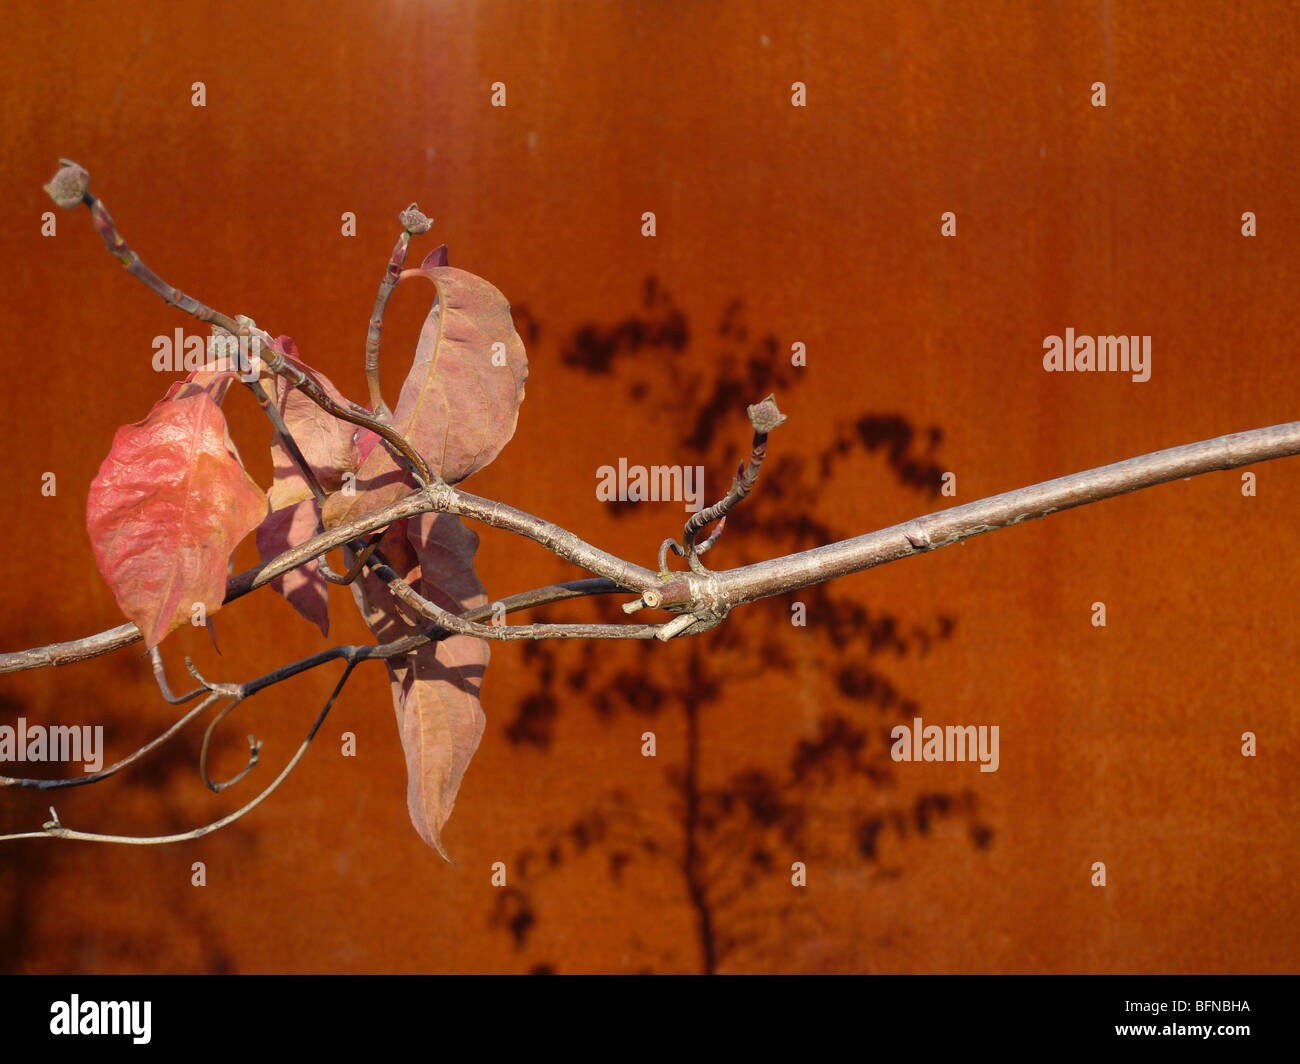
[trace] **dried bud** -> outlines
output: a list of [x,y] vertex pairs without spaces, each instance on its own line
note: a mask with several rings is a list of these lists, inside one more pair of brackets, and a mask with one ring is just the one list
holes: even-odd
[[755,431],[764,434],[768,434],[788,419],[779,411],[773,394],[756,404],[748,406],[747,412]]
[[66,159],[60,159],[61,168],[44,188],[59,207],[66,209],[74,208],[80,204],[88,188],[90,175],[87,171],[76,163]]
[[413,203],[400,214],[399,221],[407,232],[413,235],[427,233],[433,224],[433,219],[428,218],[419,211],[415,203]]

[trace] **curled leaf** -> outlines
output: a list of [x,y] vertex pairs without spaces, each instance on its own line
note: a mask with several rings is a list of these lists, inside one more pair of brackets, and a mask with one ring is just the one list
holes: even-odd
[[91,485],[87,506],[87,527],[98,566],[124,614],[138,625],[149,648],[191,617],[195,604],[202,603],[208,616],[218,611],[224,599],[228,563],[236,546],[267,514],[267,497],[246,473],[229,435],[222,411],[205,388],[159,401],[143,421],[118,429],[108,455]]
[[[452,267],[434,267],[413,272],[430,280],[437,289],[437,298],[424,324],[414,360],[392,416],[395,427],[448,483],[458,482],[491,462],[514,434],[527,376],[527,358],[504,296],[487,281]],[[415,486],[404,466],[399,464],[386,445],[365,442],[370,449],[358,467],[355,496],[333,495],[324,509],[325,527],[330,528],[397,499]]]

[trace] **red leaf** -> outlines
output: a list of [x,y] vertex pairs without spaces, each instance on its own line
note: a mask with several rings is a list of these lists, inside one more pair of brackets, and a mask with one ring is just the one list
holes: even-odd
[[125,615],[138,625],[149,648],[189,619],[194,603],[203,602],[208,615],[218,611],[224,599],[228,561],[240,540],[260,524],[267,511],[266,496],[248,476],[231,441],[222,412],[205,389],[158,402],[143,421],[118,429],[111,450],[91,485],[87,508],[87,526],[97,564]]
[[[267,562],[290,548],[301,544],[316,534],[320,510],[314,499],[309,498],[274,511],[257,527],[256,542],[262,563]],[[329,630],[327,581],[320,571],[317,560],[312,561],[270,582],[270,586],[281,595],[304,617],[319,627],[323,636],[327,636]]]
[[[486,640],[456,634],[388,664],[396,714],[408,768],[408,811],[418,834],[447,860],[440,833],[451,813],[463,775],[479,743],[485,723],[479,696],[483,673],[490,655]],[[485,604],[488,598],[471,565],[479,538],[451,514],[426,514],[389,528],[380,548],[394,568],[425,597],[456,613]],[[388,642],[430,624],[422,619],[413,626],[406,624],[388,587],[368,572],[353,585],[354,593],[370,628],[381,641]]]
[[[394,426],[448,483],[457,483],[492,461],[513,435],[527,375],[527,360],[522,341],[513,327],[508,303],[497,289],[479,277],[449,266],[416,271],[436,285],[437,299],[423,327],[414,362],[404,384],[393,417]],[[371,448],[358,469],[355,496],[333,495],[326,504],[324,516],[327,529],[397,499],[415,486],[384,444]]]

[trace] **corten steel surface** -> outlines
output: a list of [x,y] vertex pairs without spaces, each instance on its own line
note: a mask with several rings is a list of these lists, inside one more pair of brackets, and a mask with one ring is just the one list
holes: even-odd
[[[1300,417],[1295,345],[1298,17],[1293,4],[815,4],[434,5],[386,2],[331,7],[46,4],[3,14],[0,303],[6,335],[0,488],[8,528],[0,644],[6,651],[84,635],[121,623],[83,531],[85,495],[117,425],[141,419],[171,379],[149,369],[153,337],[191,326],[109,258],[84,212],[59,213],[57,237],[41,237],[42,187],[64,155],[81,162],[127,238],[160,275],[210,304],[295,338],[305,357],[361,401],[366,322],[403,207],[414,200],[437,221],[411,257],[446,241],[452,262],[490,279],[515,304],[532,369],[515,439],[468,488],[549,518],[644,566],[686,517],[681,502],[614,507],[595,498],[602,464],[703,464],[711,502],[749,445],[744,406],[774,389],[790,421],[771,437],[764,475],[707,561],[729,568],[1136,454]],[[421,844],[406,816],[405,771],[382,668],[359,670],[304,763],[274,798],[232,829],[181,847],[117,848],[39,840],[0,848],[0,971],[61,971],[1294,971],[1300,958],[1296,662],[1300,460],[1258,465],[1258,496],[1242,497],[1240,472],[1213,473],[1035,521],[836,582],[794,628],[790,596],[738,609],[715,633],[650,649],[494,646],[483,690],[488,727],[444,836],[455,867]],[[246,732],[262,739],[264,765],[232,793],[209,795],[196,777],[199,732],[123,778],[65,793],[0,792],[0,832],[38,827],[51,801],[73,827],[140,833],[186,830],[239,805],[296,747],[337,674],[323,670],[254,699],[226,723],[215,772],[237,770]],[[105,725],[112,758],[173,720],[135,647],[89,663],[1,678],[3,719]],[[243,680],[323,646],[316,631],[265,589],[217,615],[221,653],[188,628],[162,644],[176,686],[187,654],[216,679]],[[1000,765],[891,763],[886,730],[918,713],[929,723],[1000,725]],[[1044,373],[1042,341],[1065,331],[1152,335],[1152,376]],[[483,528],[477,569],[493,598],[581,575],[535,546]],[[428,288],[395,293],[383,337],[383,375],[392,401],[427,307]],[[246,395],[225,403],[249,469],[265,481],[267,429]],[[369,640],[345,592],[333,591],[334,641]],[[826,631],[831,601],[868,608],[837,645]],[[955,501],[928,489],[934,471],[957,473]],[[597,606],[560,604],[544,616],[596,618]],[[720,640],[714,682],[699,680],[713,640]],[[838,433],[853,445],[820,475]],[[938,235],[942,211],[957,213],[957,238]],[[492,862],[507,862],[507,890],[490,885]],[[790,886],[792,862],[807,862],[807,888]],[[342,732],[356,733],[359,757],[340,756]],[[1242,211],[1256,212],[1258,237],[1240,235]],[[1259,756],[1241,757],[1242,732],[1258,735]],[[792,343],[806,344],[807,367],[788,366]],[[791,107],[792,82],[807,83],[807,107]],[[1090,885],[1092,862],[1106,862],[1108,886]],[[657,236],[640,235],[642,211],[656,212]],[[340,235],[342,212],[356,212],[357,236]]]

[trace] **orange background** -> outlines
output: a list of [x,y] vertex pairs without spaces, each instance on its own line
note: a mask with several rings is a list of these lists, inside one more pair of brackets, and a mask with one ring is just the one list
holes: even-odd
[[[383,3],[44,4],[4,14],[0,290],[7,349],[0,480],[8,527],[0,646],[9,650],[72,638],[121,623],[83,531],[85,494],[117,426],[141,418],[170,382],[151,371],[152,338],[191,324],[116,267],[83,212],[58,214],[56,238],[40,236],[45,183],[63,155],[81,162],[128,240],[160,275],[227,313],[247,313],[362,400],[365,325],[402,208],[414,199],[438,221],[411,258],[445,240],[453,264],[486,276],[514,303],[532,369],[515,441],[469,488],[554,520],[643,565],[685,516],[676,502],[619,511],[595,499],[596,468],[609,462],[704,464],[713,489],[724,486],[745,437],[744,393],[716,410],[708,447],[684,446],[728,356],[780,365],[789,424],[773,437],[771,458],[803,456],[810,494],[748,501],[710,562],[723,568],[818,542],[802,512],[842,537],[945,505],[897,476],[883,448],[855,447],[820,480],[815,460],[865,416],[897,416],[917,434],[902,450],[957,474],[958,503],[1147,451],[1296,417],[1293,328],[1298,19],[1294,4],[1183,4]],[[217,971],[1295,971],[1300,956],[1294,550],[1300,463],[1259,466],[1257,497],[1243,498],[1235,471],[1174,483],[838,581],[833,594],[913,631],[954,623],[929,653],[831,644],[815,598],[804,629],[789,626],[791,597],[737,610],[718,634],[653,648],[494,648],[483,691],[488,727],[445,835],[454,867],[421,844],[405,814],[405,772],[382,670],[359,671],[300,769],[269,802],[230,830],[176,847],[116,848],[38,840],[0,847],[0,970],[26,972]],[[324,669],[251,701],[225,726],[215,772],[237,771],[246,731],[265,742],[256,780],[214,797],[197,780],[198,731],[139,770],[88,789],[0,793],[0,831],[31,830],[52,801],[71,827],[142,834],[190,829],[242,804],[294,750],[337,675]],[[114,757],[173,720],[135,648],[79,666],[0,678],[4,722],[105,724]],[[692,879],[678,782],[693,748],[696,792],[727,792],[750,767],[781,781],[830,715],[862,728],[874,776],[834,767],[797,785],[797,827],[730,819],[726,845],[697,816]],[[174,687],[189,653],[206,675],[241,681],[324,646],[315,630],[265,590],[216,618],[222,653],[188,629],[163,644]],[[827,670],[883,676],[932,723],[999,724],[1002,766],[890,765],[881,737],[900,713]],[[651,276],[690,326],[685,347],[648,343],[602,375],[565,360],[581,327],[660,319],[642,303]],[[1153,377],[1044,374],[1042,340],[1065,331],[1152,335]],[[493,598],[579,574],[533,545],[484,529],[477,568]],[[399,291],[383,335],[386,394],[395,396],[429,298]],[[562,674],[592,666],[625,691],[668,690],[659,710],[607,706],[566,681],[543,693],[543,664]],[[572,828],[617,790],[638,851],[617,876],[613,836],[582,843]],[[247,397],[232,393],[227,415],[252,473],[267,481],[266,428]],[[722,639],[726,683],[690,694],[688,669]],[[337,591],[331,642],[370,639]],[[550,609],[547,618],[609,616],[609,603]],[[492,862],[506,861],[509,894],[489,883]],[[341,732],[356,732],[359,757],[340,757]],[[809,886],[790,887],[790,863],[803,860]],[[1242,732],[1258,735],[1259,757],[1241,757]],[[644,730],[657,732],[658,757],[640,756]],[[952,210],[959,236],[939,236],[940,213]],[[807,368],[788,366],[792,343],[807,345]],[[807,108],[791,107],[792,82],[807,83]],[[1108,886],[1090,885],[1092,862],[1106,862]],[[1240,235],[1245,210],[1258,215],[1258,237]],[[1107,107],[1090,105],[1092,82],[1106,82]],[[1093,602],[1106,602],[1108,627],[1090,625]],[[506,83],[507,107],[490,107],[492,83]],[[656,212],[657,236],[641,236],[641,212]],[[192,862],[206,862],[207,886],[190,886]],[[873,852],[860,833],[873,817],[881,824]],[[356,212],[357,236],[340,235],[342,212]]]

